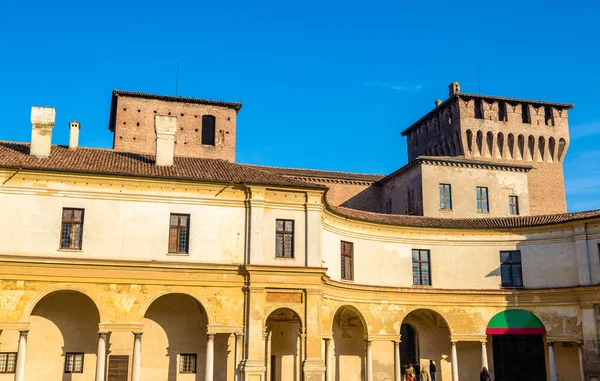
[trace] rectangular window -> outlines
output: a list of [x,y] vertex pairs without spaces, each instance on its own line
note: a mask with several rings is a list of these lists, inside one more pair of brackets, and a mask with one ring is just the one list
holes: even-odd
[[202,122],[201,143],[204,145],[215,145],[215,117],[211,115],[202,115]]
[[430,250],[418,250],[412,249],[412,262],[413,284],[416,285],[431,285],[430,268]]
[[523,287],[522,272],[521,255],[521,251],[500,251],[501,271],[501,275],[502,287]]
[[276,258],[294,258],[294,220],[286,220],[276,219]]
[[353,280],[353,243],[349,242],[341,241],[341,279],[348,280]]
[[128,373],[129,356],[125,355],[110,355],[108,362],[107,381],[128,381]]
[[477,212],[489,212],[488,192],[488,188],[486,187],[476,187],[477,208]]
[[525,123],[531,123],[530,113],[528,104],[522,104],[522,122]]
[[65,356],[65,364],[64,373],[83,373],[84,353],[76,353],[68,352]]
[[502,101],[499,101],[498,104],[498,117],[499,121],[507,121],[507,112],[506,103]]
[[82,239],[84,216],[84,209],[63,208],[62,217],[61,239],[60,244],[60,249],[76,249],[80,250],[82,247]]
[[169,247],[168,249],[169,253],[180,254],[187,254],[189,249],[189,230],[190,216],[182,214],[171,214],[170,217],[169,243]]
[[545,125],[555,126],[554,120],[553,109],[551,106],[546,106],[544,107],[545,113]]
[[196,374],[197,354],[193,354],[187,353],[185,354],[181,354],[180,357],[179,372],[182,373],[191,373]]
[[509,202],[510,214],[513,215],[519,215],[519,209],[518,200],[518,196],[509,196]]
[[447,210],[451,210],[452,208],[451,193],[451,186],[448,184],[439,184],[440,207],[440,209]]
[[0,353],[0,373],[15,373],[17,353],[15,352],[3,352],[5,353]]
[[474,104],[475,111],[474,109],[475,114],[475,118],[479,119],[483,119],[484,117],[483,104],[483,100],[479,99],[475,99]]

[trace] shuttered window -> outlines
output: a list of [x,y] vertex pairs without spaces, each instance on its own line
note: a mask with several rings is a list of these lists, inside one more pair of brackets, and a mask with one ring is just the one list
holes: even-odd
[[341,279],[348,280],[353,280],[353,243],[349,242],[341,241]]
[[276,258],[294,258],[294,220],[288,220],[276,219]]
[[84,209],[63,208],[62,216],[60,249],[75,249],[80,250],[82,247],[82,240],[84,216]]
[[169,244],[169,253],[180,254],[187,254],[189,247],[189,230],[190,216],[182,214],[171,214],[170,217]]
[[517,251],[500,251],[501,271],[501,275],[502,287],[523,287],[522,270],[521,256],[521,252],[517,250]]

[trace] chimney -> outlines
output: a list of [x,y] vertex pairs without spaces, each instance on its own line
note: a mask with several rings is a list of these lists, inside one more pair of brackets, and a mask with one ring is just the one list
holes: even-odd
[[70,132],[69,143],[69,149],[74,151],[78,149],[78,142],[80,126],[80,123],[76,121],[73,121],[69,123]]
[[56,113],[55,108],[49,107],[43,107],[33,106],[31,110],[32,135],[30,149],[30,155],[40,158],[46,158],[50,155],[52,131],[54,126]]
[[449,96],[451,97],[459,93],[460,93],[460,83],[457,81],[453,82],[449,85]]
[[155,118],[156,144],[156,166],[173,166],[174,146],[174,138],[177,127],[177,118],[173,116],[156,115]]
[[440,100],[436,100],[435,102],[436,108],[440,106],[443,102]]

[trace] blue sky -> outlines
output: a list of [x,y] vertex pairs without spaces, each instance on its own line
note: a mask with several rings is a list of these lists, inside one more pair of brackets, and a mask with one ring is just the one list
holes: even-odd
[[576,104],[570,114],[571,146],[564,163],[569,211],[600,208],[600,117],[597,104],[600,87],[600,31],[598,26],[599,2],[589,1],[412,1],[211,1],[131,2],[110,0],[99,3],[72,1],[5,3],[0,11],[0,87],[2,91],[0,140],[28,141],[30,137],[29,113],[31,105],[47,105],[57,107],[57,121],[52,142],[63,145],[68,143],[68,121],[75,119],[82,123],[81,146],[111,147],[112,139],[108,124],[111,90],[120,89],[174,95],[176,60],[180,60],[179,95],[242,102],[244,106],[238,117],[238,162],[269,165],[386,174],[407,163],[406,144],[399,132],[432,108],[434,100],[447,98],[447,84],[458,79],[464,92],[477,92],[477,65],[481,72],[481,93]]

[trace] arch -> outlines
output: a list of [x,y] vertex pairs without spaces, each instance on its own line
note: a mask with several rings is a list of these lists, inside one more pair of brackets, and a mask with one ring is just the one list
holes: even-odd
[[502,311],[493,316],[488,323],[486,330],[486,334],[490,335],[497,334],[540,334],[542,335],[546,333],[544,325],[539,318],[529,311],[520,309],[510,309],[508,310]]
[[476,136],[476,144],[477,150],[476,155],[478,156],[482,156],[483,154],[483,134],[481,130],[478,130]]
[[538,157],[538,161],[542,161],[542,163],[545,159],[545,138],[542,136],[540,136],[538,140],[538,153],[539,151]]
[[300,315],[294,309],[287,307],[279,307],[269,314],[265,322],[265,347],[266,353],[265,360],[266,373],[271,376],[271,381],[300,381],[302,377],[302,363],[303,343],[300,337],[304,331]]
[[556,159],[555,153],[556,145],[554,137],[550,137],[548,142],[549,156],[549,160],[550,162],[554,162]]
[[149,298],[145,302],[141,307],[139,311],[139,321],[144,320],[143,319],[153,302],[162,297],[171,294],[181,294],[186,295],[194,299],[199,303],[206,314],[207,315],[208,325],[215,324],[214,314],[207,299],[204,296],[191,294],[190,293],[173,291],[165,291]]
[[566,149],[566,141],[564,138],[560,138],[558,145],[557,156],[557,162],[561,162],[563,160]]
[[493,139],[494,141],[493,133],[489,131],[488,131],[486,135],[486,156],[488,157],[492,157],[493,155]]
[[413,313],[421,311],[432,313],[441,318],[442,321],[448,329],[450,335],[452,334],[452,330],[451,326],[448,321],[442,314],[442,313],[434,308],[414,308],[416,309],[409,310],[405,316],[404,317],[402,323],[406,325],[406,319]]
[[353,313],[357,315],[361,322],[365,336],[369,335],[368,334],[368,327],[365,319],[363,314],[355,307],[351,305],[343,305],[339,307],[338,307],[336,311],[333,315],[333,319],[331,323],[333,330],[333,324],[335,324],[335,321],[338,314],[343,312],[343,309],[348,309],[352,311]]
[[100,318],[100,322],[106,321],[104,320],[103,311],[99,308],[102,304],[94,297],[88,294],[88,290],[82,287],[77,286],[77,285],[61,283],[62,284],[55,284],[45,288],[39,291],[34,296],[28,303],[25,308],[22,317],[22,321],[29,321],[32,313],[34,309],[40,301],[51,294],[56,292],[67,291],[73,291],[82,294],[91,300],[94,304],[98,313]]
[[469,156],[472,156],[472,151],[473,135],[471,130],[467,130],[466,132],[467,146],[467,152]]
[[514,150],[515,146],[515,142],[514,135],[511,133],[508,134],[507,143],[507,153],[510,159],[514,159],[515,157],[515,152]]
[[273,306],[267,310],[265,314],[265,318],[262,325],[266,326],[269,318],[272,314],[278,310],[286,309],[291,311],[292,312],[297,315],[300,321],[300,325],[305,328],[305,323],[303,317],[303,311],[299,310],[297,307],[293,306],[287,306],[283,307],[279,306]]
[[532,160],[530,161],[536,160],[535,143],[535,137],[532,135],[531,134],[528,138],[528,160]]
[[518,145],[518,152],[517,159],[520,160],[524,160],[525,158],[525,140],[523,135],[519,135],[518,138],[517,147]]
[[503,158],[504,156],[504,134],[501,132],[500,131],[497,135],[496,142],[496,147],[497,145],[496,152],[496,156],[500,158]]

